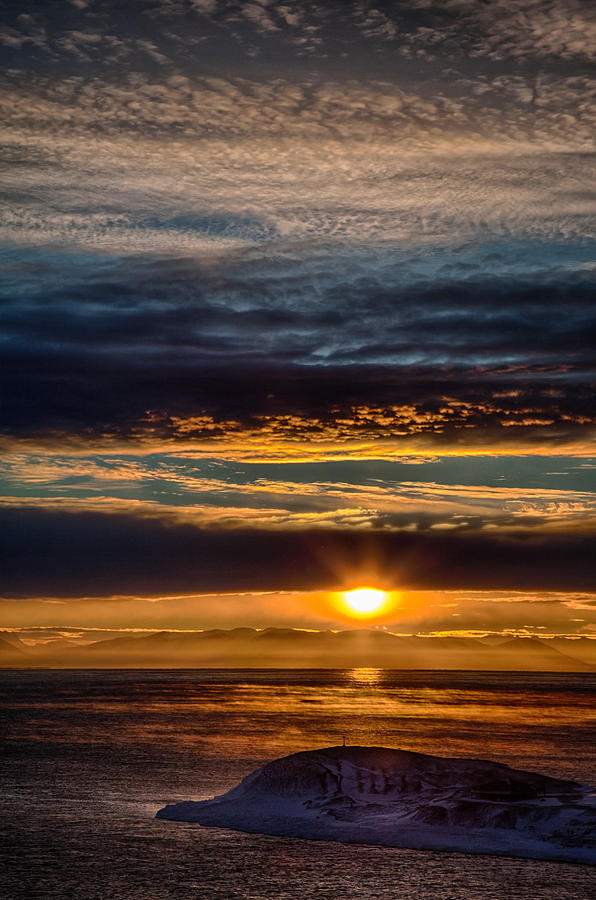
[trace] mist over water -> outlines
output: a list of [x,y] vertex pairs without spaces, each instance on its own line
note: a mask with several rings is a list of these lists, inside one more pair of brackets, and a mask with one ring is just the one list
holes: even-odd
[[519,767],[596,784],[594,689],[596,676],[553,673],[401,672],[373,669],[346,670],[4,671],[0,683],[2,775],[2,870],[0,892],[7,897],[282,898],[538,898],[588,897],[594,881],[592,868],[546,862],[312,842],[230,832],[153,820],[156,811],[166,803],[186,799],[202,799],[224,792],[267,760],[293,752],[341,743],[344,733],[349,743],[387,746],[441,755],[491,759]]

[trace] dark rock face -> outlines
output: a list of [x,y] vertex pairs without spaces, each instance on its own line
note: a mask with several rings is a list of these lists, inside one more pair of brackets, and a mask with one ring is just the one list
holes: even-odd
[[245,778],[237,787],[220,797],[196,803],[188,802],[165,807],[157,813],[157,817],[241,830],[313,838],[484,853],[495,853],[596,863],[596,796],[579,783],[517,770],[486,760],[450,759],[405,751],[373,747],[334,747],[292,755],[272,761]]
[[573,795],[584,790],[580,784],[533,773],[516,771],[503,764],[486,761],[441,758],[407,751],[362,747],[341,747],[296,754],[267,763],[258,773],[258,777],[251,783],[251,788],[286,796],[300,795],[317,787],[322,794],[342,790],[342,765],[357,772],[358,778],[358,792],[372,794],[419,793],[424,787],[448,788],[455,778],[459,786],[481,799],[500,800],[504,802],[531,799],[555,793]]

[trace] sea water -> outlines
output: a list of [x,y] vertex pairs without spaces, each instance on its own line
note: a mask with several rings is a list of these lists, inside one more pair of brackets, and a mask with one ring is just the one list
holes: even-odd
[[155,820],[155,812],[168,802],[206,798],[226,791],[265,761],[288,753],[342,743],[394,747],[446,756],[482,758],[596,785],[596,675],[449,672],[445,673],[357,669],[337,670],[0,671],[1,829],[0,896],[8,898],[207,898],[215,900],[330,900],[342,898],[485,900],[590,898],[596,895],[596,870],[584,866],[529,860],[393,849],[262,836]]

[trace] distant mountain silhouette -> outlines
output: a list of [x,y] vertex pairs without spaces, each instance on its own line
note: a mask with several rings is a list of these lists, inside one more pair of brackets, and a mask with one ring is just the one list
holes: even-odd
[[469,637],[439,637],[401,636],[382,631],[361,629],[336,632],[268,628],[264,630],[243,627],[226,630],[221,629],[193,632],[160,631],[146,636],[123,636],[82,646],[63,644],[17,648],[0,639],[0,665],[14,664],[15,655],[21,657],[20,665],[70,667],[154,667],[341,668],[364,667],[419,669],[461,669],[557,671],[596,671],[596,641],[587,638],[575,639],[505,638],[498,642]]

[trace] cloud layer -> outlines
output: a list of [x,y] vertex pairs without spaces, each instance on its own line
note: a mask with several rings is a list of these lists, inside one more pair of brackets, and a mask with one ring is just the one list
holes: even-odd
[[93,594],[171,592],[329,588],[340,577],[334,560],[379,558],[378,576],[410,587],[585,591],[593,587],[594,479],[595,212],[594,174],[595,93],[593,4],[581,0],[358,2],[269,0],[135,0],[124,7],[109,0],[75,0],[69,3],[6,3],[0,21],[3,196],[0,218],[0,316],[2,323],[1,516],[5,518],[5,557],[0,596],[76,597]]

